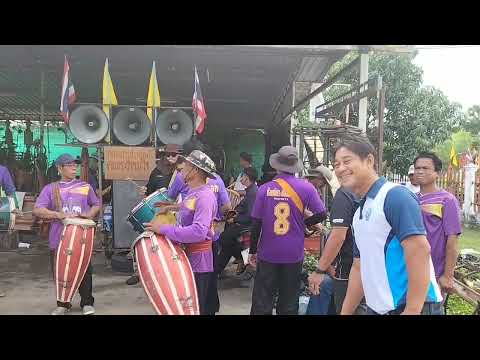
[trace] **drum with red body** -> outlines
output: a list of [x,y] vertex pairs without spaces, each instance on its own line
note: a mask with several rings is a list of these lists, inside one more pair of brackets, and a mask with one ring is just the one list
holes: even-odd
[[199,315],[199,306],[194,276],[190,263],[184,250],[178,245],[173,243],[162,235],[156,234],[147,230],[139,236],[134,242],[132,246],[135,251],[136,261],[140,278],[145,291],[155,310],[160,315]]
[[56,252],[55,277],[57,297],[57,301],[64,302],[70,302],[81,283],[91,259],[94,241],[96,223],[91,220],[79,218],[68,218],[63,220],[64,227],[59,245]]

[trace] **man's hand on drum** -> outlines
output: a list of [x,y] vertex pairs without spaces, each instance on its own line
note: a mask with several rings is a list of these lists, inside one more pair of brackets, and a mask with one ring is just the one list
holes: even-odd
[[61,220],[62,220],[68,217],[74,217],[66,214],[67,213],[61,212],[56,212],[55,215],[56,219]]
[[144,226],[146,231],[151,231],[158,234],[162,234],[161,230],[162,226],[162,224],[151,223],[149,222],[147,223],[143,223]]
[[164,214],[169,211],[172,211],[173,209],[172,203],[163,201],[159,201],[161,202],[156,202],[154,205],[155,208],[158,208],[157,214]]

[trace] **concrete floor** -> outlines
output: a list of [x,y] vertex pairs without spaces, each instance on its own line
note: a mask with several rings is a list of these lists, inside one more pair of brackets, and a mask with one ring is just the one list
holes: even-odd
[[[34,242],[32,248],[27,251],[18,250],[8,251],[0,251],[0,293],[5,293],[5,297],[0,297],[0,315],[6,314],[13,315],[42,315],[49,314],[56,307],[54,286],[49,267],[48,249],[46,245]],[[112,271],[102,251],[94,252],[92,263],[94,268],[93,283],[93,292],[95,299],[96,315],[156,315],[144,291],[142,285],[127,286],[125,282],[129,275]],[[248,315],[250,310],[252,288],[239,288],[236,279],[228,278],[219,281],[219,293],[221,308],[219,315]],[[78,293],[73,300],[73,308],[69,314],[77,315],[82,313],[79,305],[80,299]]]

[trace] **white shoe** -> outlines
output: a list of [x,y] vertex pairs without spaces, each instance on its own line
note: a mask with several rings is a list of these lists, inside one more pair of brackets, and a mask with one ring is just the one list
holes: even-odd
[[68,309],[69,308],[61,307],[60,306],[56,308],[51,314],[52,315],[64,315],[70,310]]
[[83,315],[93,315],[95,312],[95,310],[93,306],[87,305],[83,307],[82,311]]

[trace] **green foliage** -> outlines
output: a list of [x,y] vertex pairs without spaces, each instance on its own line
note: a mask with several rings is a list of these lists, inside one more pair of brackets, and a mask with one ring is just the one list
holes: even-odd
[[[385,102],[386,106],[384,120],[384,159],[389,170],[402,174],[406,174],[408,169],[417,153],[433,149],[436,145],[445,141],[453,131],[459,130],[465,120],[459,104],[449,102],[448,98],[439,90],[434,87],[421,87],[423,70],[412,62],[414,55],[395,55],[371,54],[369,61],[369,72],[371,78],[380,74],[386,87]],[[377,97],[371,97],[369,101],[368,110],[368,124],[367,133],[373,144],[378,147],[377,111]],[[353,71],[337,81],[355,86],[359,83],[359,71]],[[330,71],[330,76],[354,59],[359,54],[351,53],[340,62],[334,65]],[[344,87],[331,87],[324,95],[326,101],[346,91]],[[358,119],[358,105],[355,105],[351,115],[354,119]]]
[[464,130],[461,130],[451,135],[449,139],[434,148],[435,153],[439,156],[443,163],[445,168],[450,161],[450,152],[453,142],[456,153],[459,154],[464,152],[471,148],[474,138],[471,133]]
[[472,315],[475,309],[472,305],[457,295],[450,295],[447,302],[447,315]]
[[303,269],[309,273],[311,273],[315,270],[318,263],[319,257],[320,256],[309,254],[305,254],[305,256],[303,264]]
[[468,109],[463,127],[465,130],[470,132],[475,135],[480,135],[480,105],[475,105]]

